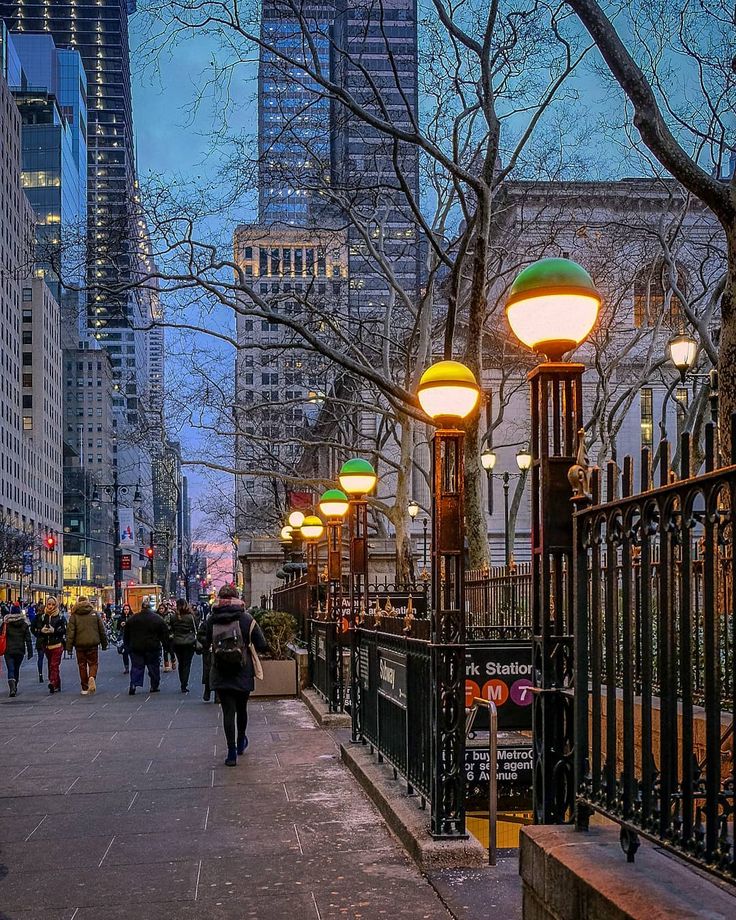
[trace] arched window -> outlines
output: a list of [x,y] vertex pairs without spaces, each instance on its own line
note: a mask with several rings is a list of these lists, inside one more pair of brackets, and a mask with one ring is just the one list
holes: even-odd
[[[679,297],[675,295],[670,286],[667,266],[660,260],[637,272],[634,283],[634,326],[638,328],[646,326],[654,326],[660,323],[667,327],[680,328],[684,322],[683,308]],[[687,289],[687,277],[682,267],[677,266],[677,287],[685,294]]]

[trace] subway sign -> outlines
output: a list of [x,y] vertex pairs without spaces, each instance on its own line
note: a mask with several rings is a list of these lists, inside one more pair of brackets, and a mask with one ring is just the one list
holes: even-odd
[[[466,707],[471,708],[476,697],[495,702],[498,712],[498,728],[505,730],[531,730],[532,676],[532,654],[531,643],[498,641],[466,646]],[[478,729],[487,730],[487,710],[481,707],[475,724]]]

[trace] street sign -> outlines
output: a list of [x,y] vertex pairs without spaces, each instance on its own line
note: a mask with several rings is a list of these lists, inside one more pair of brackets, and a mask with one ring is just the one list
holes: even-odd
[[23,575],[33,575],[33,551],[23,551]]
[[121,570],[131,570],[132,566],[132,559],[131,554],[121,554]]
[[406,709],[407,691],[406,656],[399,652],[378,647],[379,676],[378,685],[378,693],[384,697],[399,705],[402,709]]
[[[525,811],[531,808],[531,793],[533,773],[532,744],[528,743],[503,744],[499,738],[496,773],[498,785],[497,789],[498,807],[500,811]],[[469,745],[466,749],[465,761],[466,775],[466,807],[472,811],[488,811],[489,755],[488,746],[477,747]]]
[[[532,676],[532,658],[531,643],[497,641],[480,644],[467,644],[466,649],[466,705],[469,709],[477,697],[493,701],[497,706],[499,730],[531,730]],[[481,709],[476,724],[479,728],[487,728],[487,711]]]

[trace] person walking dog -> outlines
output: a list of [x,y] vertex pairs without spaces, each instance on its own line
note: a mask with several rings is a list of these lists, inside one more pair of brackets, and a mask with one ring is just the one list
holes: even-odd
[[49,678],[48,687],[51,694],[61,691],[60,665],[66,638],[66,621],[60,611],[57,599],[49,596],[43,609],[37,612],[32,628],[37,637],[37,646],[42,642],[47,660]]
[[237,757],[243,755],[248,745],[247,730],[247,707],[250,694],[255,688],[256,665],[252,649],[265,653],[268,649],[268,645],[259,626],[251,615],[245,611],[244,602],[238,598],[235,587],[226,585],[220,588],[218,602],[207,621],[204,647],[211,652],[211,669],[210,686],[217,694],[222,710],[223,724],[228,750],[225,765],[231,767],[237,766]]
[[139,613],[128,617],[124,631],[124,643],[129,652],[131,661],[129,694],[134,695],[137,687],[142,687],[147,669],[150,681],[150,689],[152,693],[159,692],[161,675],[160,668],[162,646],[169,638],[168,629],[163,619],[151,606],[149,602],[144,602]]
[[96,678],[98,670],[100,644],[105,651],[108,646],[107,635],[102,621],[91,602],[88,598],[83,597],[78,599],[72,609],[67,629],[66,648],[68,652],[75,648],[80,678],[82,696],[96,692]]

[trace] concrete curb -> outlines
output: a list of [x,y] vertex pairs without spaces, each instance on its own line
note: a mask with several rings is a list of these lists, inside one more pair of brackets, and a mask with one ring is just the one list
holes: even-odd
[[341,744],[341,758],[421,871],[425,873],[448,868],[479,868],[487,866],[488,855],[484,847],[472,836],[460,841],[435,840],[429,833],[429,813],[419,808],[418,796],[408,796],[402,783],[394,780],[390,768],[377,763],[367,747],[357,744]]
[[327,705],[319,694],[311,688],[302,688],[300,691],[300,697],[319,726],[325,728],[350,728],[351,724],[351,720],[349,714],[343,713],[330,713]]

